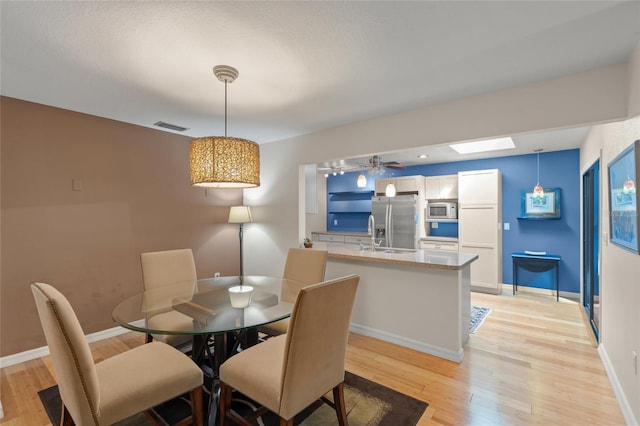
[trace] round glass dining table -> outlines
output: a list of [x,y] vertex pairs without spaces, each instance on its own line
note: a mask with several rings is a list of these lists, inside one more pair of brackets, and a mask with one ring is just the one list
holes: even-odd
[[[294,304],[282,301],[281,291],[293,287],[302,287],[302,283],[277,277],[257,276],[229,276],[177,283],[147,290],[131,297],[118,304],[112,314],[114,320],[121,326],[131,330],[152,334],[196,335],[224,333],[245,330],[289,317]],[[240,285],[253,287],[250,304],[243,308],[236,308],[231,305],[229,289]]]
[[[211,388],[211,399],[208,409],[208,424],[214,425],[216,416],[218,386],[217,379],[220,365],[238,350],[238,345],[245,348],[258,342],[257,327],[289,317],[294,304],[282,300],[281,293],[290,294],[303,287],[303,283],[278,277],[256,276],[230,276],[181,282],[144,291],[119,303],[113,311],[112,317],[121,327],[153,335],[163,334],[192,336],[191,356],[205,371],[212,380]],[[240,285],[253,287],[250,302],[245,308],[232,307],[229,289]],[[210,348],[213,335],[213,350]]]

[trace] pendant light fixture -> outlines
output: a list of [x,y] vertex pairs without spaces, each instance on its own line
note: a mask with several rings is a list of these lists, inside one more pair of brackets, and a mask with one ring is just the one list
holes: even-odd
[[387,184],[385,190],[385,195],[388,197],[395,197],[396,195],[396,188],[394,184],[394,183],[391,182]]
[[542,186],[540,185],[539,180],[539,156],[540,152],[544,149],[540,148],[535,149],[534,150],[537,154],[537,184],[534,186],[533,191],[533,197],[536,198],[543,198],[544,196],[544,191]]
[[260,185],[260,174],[259,145],[252,141],[239,138],[227,137],[227,84],[233,82],[238,76],[238,69],[225,65],[218,65],[213,68],[214,75],[225,84],[225,129],[224,136],[213,136],[198,138],[191,141],[190,150],[190,179],[193,186],[220,188],[241,188],[256,187]]
[[357,178],[357,187],[362,188],[366,187],[367,183],[366,177],[365,174],[364,174],[361,169],[360,173]]

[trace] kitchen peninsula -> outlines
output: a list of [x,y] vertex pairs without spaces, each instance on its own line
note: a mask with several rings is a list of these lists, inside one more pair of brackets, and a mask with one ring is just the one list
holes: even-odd
[[313,248],[326,249],[329,253],[325,278],[330,279],[354,273],[360,275],[360,282],[352,315],[351,330],[356,333],[374,337],[457,362],[462,362],[464,352],[463,348],[468,340],[470,316],[470,265],[479,257],[474,254],[428,250],[383,249],[371,251],[369,246],[325,243],[315,243]]

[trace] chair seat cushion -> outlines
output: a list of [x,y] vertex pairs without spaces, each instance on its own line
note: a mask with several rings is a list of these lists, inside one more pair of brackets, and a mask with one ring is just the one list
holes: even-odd
[[285,319],[270,323],[259,327],[259,331],[267,334],[271,336],[276,336],[287,333],[289,325],[289,318],[285,318]]
[[220,380],[235,389],[241,389],[243,394],[257,401],[273,412],[279,413],[282,387],[281,383],[286,335],[281,335],[254,346],[235,355],[222,364],[220,368]]
[[[193,319],[177,311],[170,311],[157,314],[147,320],[147,327],[152,329],[165,330],[169,329],[187,331],[193,330]],[[176,335],[152,334],[155,340],[166,343],[172,346],[179,346],[188,343],[192,341],[192,336],[188,335]]]
[[[122,353],[96,364],[96,369],[100,385],[100,400],[98,410],[98,417],[101,424],[111,424],[137,413],[148,409],[160,403],[187,392],[203,384],[203,374],[201,369],[187,356],[170,346],[160,342],[152,342]],[[171,369],[172,375],[162,374],[167,368]]]

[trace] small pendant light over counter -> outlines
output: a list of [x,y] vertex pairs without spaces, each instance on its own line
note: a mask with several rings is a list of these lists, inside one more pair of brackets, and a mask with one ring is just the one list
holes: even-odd
[[227,84],[232,82],[238,77],[238,72],[235,68],[224,65],[218,65],[213,68],[214,75],[221,81],[225,83],[225,129],[224,136],[213,136],[198,138],[191,141],[190,152],[190,176],[191,184],[195,186],[219,188],[241,188],[256,187],[260,185],[260,165],[259,144],[246,139],[227,137]]
[[357,178],[357,187],[362,188],[366,187],[367,183],[367,180],[365,174],[361,171]]
[[540,184],[539,175],[540,177],[539,168],[539,156],[540,152],[544,149],[540,148],[538,148],[533,151],[537,153],[537,184],[534,186],[533,191],[533,197],[538,198],[543,198],[544,196],[544,192],[543,188]]

